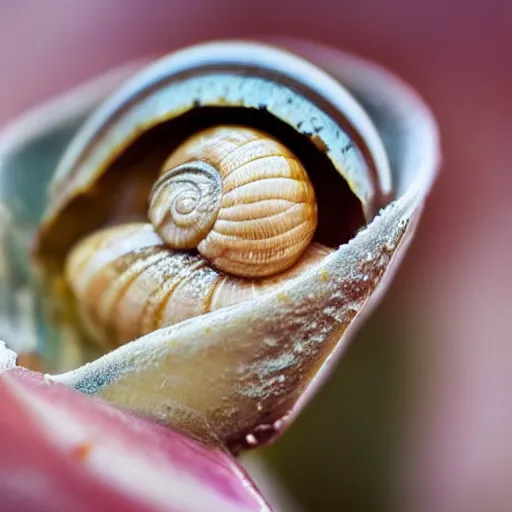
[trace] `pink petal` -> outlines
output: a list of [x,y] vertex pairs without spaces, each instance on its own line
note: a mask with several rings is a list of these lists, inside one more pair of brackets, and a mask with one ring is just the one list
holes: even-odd
[[0,421],[0,496],[3,511],[43,511],[119,510],[192,512],[209,510],[226,512],[265,511],[269,509],[239,465],[223,449],[207,448],[176,432],[120,411],[100,401],[46,381],[41,374],[15,368],[0,374],[0,402],[3,406]]

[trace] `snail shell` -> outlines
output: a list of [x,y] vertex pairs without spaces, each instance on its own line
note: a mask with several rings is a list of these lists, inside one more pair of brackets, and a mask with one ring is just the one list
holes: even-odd
[[[36,243],[37,260],[51,277],[71,265],[70,251],[82,239],[91,240],[104,229],[125,230],[136,221],[142,232],[151,232],[152,244],[111,257],[111,250],[94,249],[91,261],[105,272],[145,251],[161,251],[164,243],[147,223],[148,199],[168,157],[187,137],[216,125],[246,125],[270,134],[294,152],[305,168],[316,192],[318,223],[312,243],[294,266],[268,279],[280,280],[280,286],[267,289],[262,296],[160,329],[69,372],[48,378],[200,437],[220,443],[236,451],[274,440],[302,409],[345,348],[358,326],[381,298],[410,242],[438,164],[437,129],[429,111],[411,89],[379,67],[331,49],[301,44],[295,47],[329,72],[279,49],[259,44],[234,42],[207,44],[177,52],[148,67],[111,96],[76,133],[57,170]],[[31,123],[25,161],[33,162],[33,147],[47,147],[46,131],[32,142],[34,125],[50,127],[59,151],[63,132],[70,134],[82,96],[77,94],[46,114],[59,123]],[[336,249],[283,284],[282,275],[296,270],[316,242]],[[97,299],[114,298],[113,282],[121,284],[122,280],[98,282]],[[236,288],[254,286],[258,280],[229,276]],[[59,327],[56,331],[59,352],[69,340],[69,331]],[[170,256],[201,258],[195,251],[165,249]],[[90,266],[85,265],[70,273],[88,282]],[[124,312],[128,305],[122,300],[112,313]],[[104,266],[97,257],[102,254],[111,258]],[[57,373],[69,369],[70,365],[50,368]],[[18,162],[18,144],[9,159]],[[353,90],[356,101],[340,83]],[[26,170],[21,163],[8,168]],[[377,218],[374,213],[390,202]],[[49,294],[41,294],[42,301],[50,301]],[[123,318],[141,318],[137,312]],[[393,183],[387,159],[392,163]],[[40,178],[39,168],[31,176]],[[106,228],[115,224],[127,227]]]
[[[380,138],[365,112],[340,84],[312,64],[285,52],[264,46],[251,45],[252,52],[246,52],[243,43],[186,50],[151,66],[105,103],[76,136],[62,160],[52,184],[50,198],[36,244],[36,254],[54,272],[63,272],[76,300],[77,307],[93,337],[108,345],[123,343],[158,328],[266,293],[272,293],[323,259],[332,250],[349,239],[372,217],[387,199],[391,186],[389,164]],[[146,235],[153,239],[150,246],[143,245]]]
[[[98,231],[77,244],[66,261],[66,278],[78,302],[81,315],[89,330],[100,343],[121,344],[157,329],[224,307],[249,300],[282,285],[327,255],[331,250],[319,244],[310,244],[318,221],[313,187],[303,166],[294,154],[277,140],[257,130],[238,126],[222,126],[208,129],[193,135],[177,148],[164,164],[162,173],[151,193],[148,216],[152,224],[126,224]],[[197,248],[199,254],[182,251]]]
[[223,126],[209,129],[194,135],[182,144],[165,163],[163,173],[153,189],[149,209],[149,219],[166,244],[172,249],[196,249],[218,269],[231,274],[248,278],[274,275],[289,268],[298,260],[312,240],[317,224],[317,210],[314,190],[306,171],[295,155],[280,142],[256,130],[237,126]]
[[72,252],[67,262],[66,275],[76,297],[78,297],[84,322],[97,341],[104,344],[119,345],[160,328],[231,305],[247,301],[278,288],[324,258],[331,250],[319,244],[310,244],[300,261],[278,277],[259,280],[245,280],[219,271],[211,267],[205,259],[196,254],[171,251],[148,223],[122,225],[101,230],[83,241]]
[[[164,162],[176,147],[191,134],[210,126],[233,123],[247,125],[274,135],[295,153],[303,163],[314,186],[318,205],[318,236],[324,244],[335,247],[351,238],[356,230],[372,219],[378,210],[389,201],[392,187],[388,157],[381,138],[369,116],[341,84],[312,63],[285,51],[261,44],[249,43],[219,43],[192,47],[170,55],[149,66],[117,91],[102,105],[76,135],[64,154],[51,183],[48,204],[42,220],[35,245],[35,255],[47,265],[61,267],[70,249],[77,241],[103,226],[129,220],[147,220],[147,200]],[[122,200],[112,200],[113,196],[122,193]],[[336,230],[331,226],[336,218]]]

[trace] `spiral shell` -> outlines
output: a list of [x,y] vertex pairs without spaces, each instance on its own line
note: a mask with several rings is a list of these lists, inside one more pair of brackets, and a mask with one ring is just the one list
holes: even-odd
[[[109,346],[127,342],[155,329],[181,322],[185,319],[273,292],[301,274],[347,240],[373,216],[391,188],[389,165],[380,140],[370,120],[341,86],[318,68],[284,52],[259,46],[254,58],[240,52],[244,45],[227,46],[227,54],[220,44],[209,56],[192,50],[184,62],[179,57],[141,75],[142,79],[115,96],[88,121],[66,152],[52,182],[50,199],[38,235],[36,249],[50,276],[55,272],[59,289],[63,272],[74,297],[73,320],[77,311],[84,320],[89,335]],[[145,224],[149,219],[153,247],[143,246],[149,232],[137,229],[137,245],[124,239],[134,222]],[[104,227],[120,226],[112,232]]]
[[238,126],[222,126],[208,129],[192,136],[181,145],[164,164],[164,172],[153,188],[148,216],[164,241],[172,249],[196,249],[218,269],[242,277],[265,277],[284,271],[296,263],[312,240],[317,223],[317,209],[314,190],[306,171],[296,156],[276,139],[255,129]]
[[203,257],[186,252],[177,252],[168,248],[149,223],[123,225],[105,229],[95,233],[80,243],[71,253],[66,266],[66,277],[80,306],[80,313],[86,325],[97,341],[104,345],[119,345],[160,328],[175,324],[183,320],[246,301],[279,288],[325,257],[331,250],[319,244],[310,244],[299,262],[290,269],[277,277],[258,280],[248,280],[235,277],[212,268]]
[[[327,255],[332,250],[319,244],[310,244],[318,221],[314,190],[306,171],[296,156],[276,139],[260,131],[240,126],[220,126],[201,131],[182,143],[164,163],[162,172],[151,193],[148,216],[152,223],[124,224],[97,232],[78,243],[67,258],[65,274],[77,303],[78,310],[88,330],[100,344],[120,345],[150,332],[208,312],[252,299],[281,286]],[[198,254],[188,250],[197,249]]]

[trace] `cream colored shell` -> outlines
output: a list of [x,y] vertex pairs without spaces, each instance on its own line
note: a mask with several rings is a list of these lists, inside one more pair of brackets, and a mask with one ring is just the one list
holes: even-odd
[[279,287],[325,257],[332,250],[311,242],[317,225],[317,209],[314,189],[305,170],[297,157],[278,141],[260,131],[240,126],[219,126],[196,133],[180,145],[167,160],[149,198],[149,223],[130,223],[99,230],[78,243],[67,257],[65,271],[66,279],[76,299],[75,305],[89,332],[99,342],[111,346],[125,343],[160,328],[225,307],[252,299]]
[[289,270],[275,277],[258,280],[246,280],[229,275],[212,268],[203,257],[186,252],[169,250],[150,224],[138,223],[122,225],[98,231],[79,243],[69,256],[66,267],[66,277],[77,300],[79,311],[88,329],[101,344],[120,345],[159,328],[177,323],[183,320],[251,299],[259,295],[277,289],[325,257],[332,250],[318,244],[310,244],[301,260]]
[[261,131],[240,126],[219,126],[199,132],[185,141],[164,164],[162,175],[154,187],[149,208],[149,217],[155,228],[169,247],[175,249],[196,249],[218,269],[237,276],[251,278],[275,275],[291,267],[297,262],[311,242],[317,225],[317,209],[314,190],[306,171],[296,156],[280,142]]

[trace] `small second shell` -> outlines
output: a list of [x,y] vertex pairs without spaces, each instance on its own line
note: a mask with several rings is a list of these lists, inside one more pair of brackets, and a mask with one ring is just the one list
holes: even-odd
[[240,126],[221,126],[205,130],[187,139],[164,164],[163,173],[153,190],[149,213],[152,224],[171,249],[196,249],[218,269],[242,277],[260,277],[274,275],[291,267],[296,263],[312,240],[317,224],[317,208],[314,190],[306,171],[297,157],[279,141],[261,131]]

